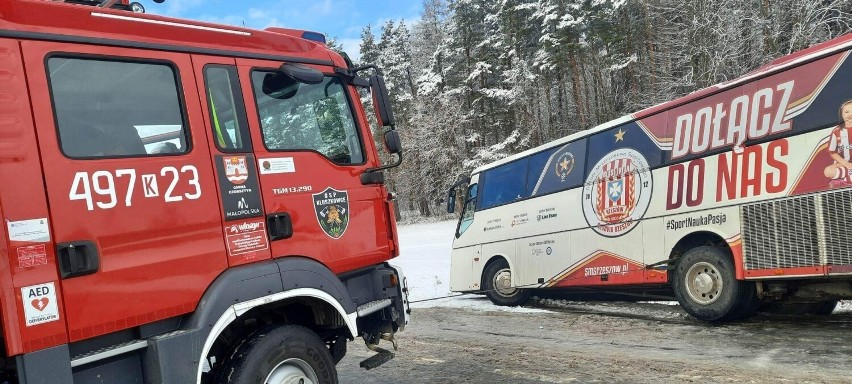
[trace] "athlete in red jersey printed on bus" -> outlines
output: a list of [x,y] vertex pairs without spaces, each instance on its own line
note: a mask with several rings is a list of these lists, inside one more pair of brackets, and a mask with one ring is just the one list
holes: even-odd
[[852,141],[849,140],[852,136],[852,100],[848,100],[840,106],[840,116],[843,122],[833,129],[829,138],[829,154],[835,163],[825,168],[824,173],[826,177],[832,179],[831,184],[852,184]]

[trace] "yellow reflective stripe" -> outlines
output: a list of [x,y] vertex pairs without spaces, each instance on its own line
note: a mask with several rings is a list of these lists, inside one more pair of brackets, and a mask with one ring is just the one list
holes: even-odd
[[212,117],[214,126],[214,130],[216,135],[217,141],[221,149],[222,148],[226,148],[226,144],[224,139],[218,119],[214,102],[212,92],[209,92],[211,112]]

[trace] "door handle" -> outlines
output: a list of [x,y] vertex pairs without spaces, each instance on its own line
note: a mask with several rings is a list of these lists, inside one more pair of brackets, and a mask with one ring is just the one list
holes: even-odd
[[267,215],[267,229],[270,240],[271,241],[290,238],[293,234],[293,227],[291,218],[288,212],[280,212]]
[[96,245],[91,241],[76,241],[72,242],[61,243],[57,244],[57,252],[61,278],[70,278],[92,274],[97,272],[99,268],[99,253]]

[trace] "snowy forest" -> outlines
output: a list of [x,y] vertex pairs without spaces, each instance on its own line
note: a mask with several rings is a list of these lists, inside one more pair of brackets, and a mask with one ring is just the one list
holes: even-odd
[[360,64],[376,64],[384,70],[405,152],[403,165],[388,172],[388,188],[396,192],[403,219],[443,214],[446,188],[476,167],[721,82],[734,79],[778,57],[850,32],[852,0],[424,0],[422,16],[414,23],[393,19],[380,26],[365,26],[362,33]]

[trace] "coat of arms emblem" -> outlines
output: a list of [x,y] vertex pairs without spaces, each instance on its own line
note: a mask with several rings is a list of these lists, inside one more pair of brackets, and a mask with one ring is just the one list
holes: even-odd
[[242,185],[248,178],[248,168],[245,156],[227,156],[223,158],[225,170],[225,175],[230,182],[236,185]]
[[583,210],[586,220],[595,231],[604,236],[611,237],[622,236],[636,226],[648,208],[653,187],[653,182],[647,160],[636,150],[624,148],[611,152],[603,157],[591,170],[583,189]]

